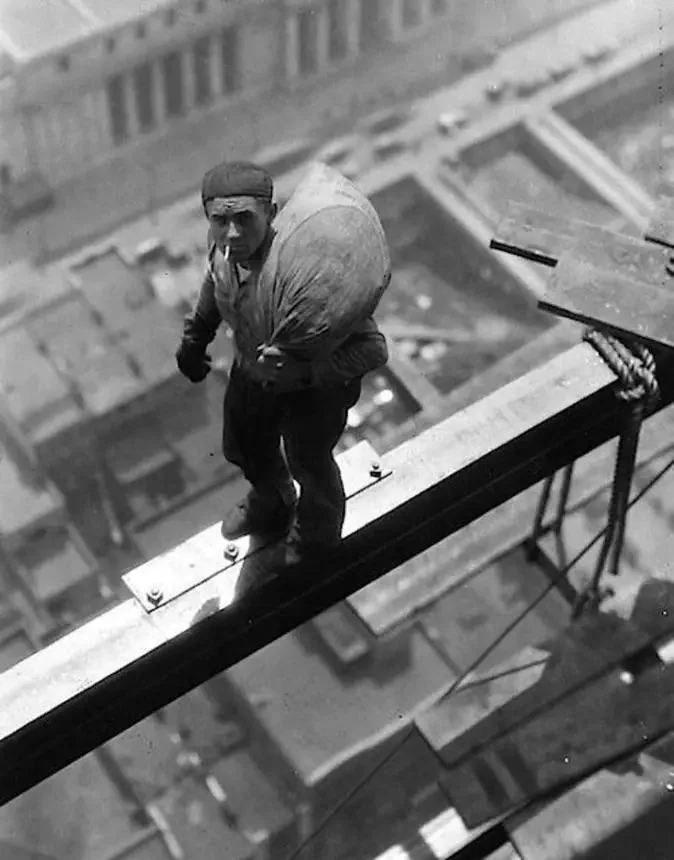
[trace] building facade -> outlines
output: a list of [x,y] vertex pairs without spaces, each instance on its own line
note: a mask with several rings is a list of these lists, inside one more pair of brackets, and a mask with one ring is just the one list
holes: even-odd
[[[0,23],[0,121],[4,131],[0,144],[0,164],[4,183],[15,182],[38,173],[53,187],[143,141],[169,133],[176,124],[195,121],[212,111],[227,111],[271,93],[351,64],[383,45],[413,37],[447,13],[448,0],[241,0],[225,3],[214,0],[157,0],[149,4],[121,4],[113,11],[100,0],[61,0],[49,6],[61,13],[57,27],[23,0],[8,0],[16,9]],[[31,27],[20,19],[33,15]]]
[[[141,16],[142,5],[134,4],[125,20],[97,0],[76,4],[76,10],[89,24],[82,33],[75,19],[60,28],[64,38],[47,41],[38,32],[14,34],[9,24],[0,37],[11,67],[0,84],[0,109],[7,132],[3,137],[0,161],[15,179],[30,172],[41,172],[55,185],[114,154],[138,139],[165,132],[173,122],[230,102],[244,92],[251,94],[278,78],[277,50],[279,10],[274,2],[223,3],[212,0],[143,4],[154,11]],[[75,4],[62,0],[55,5],[74,12]],[[39,30],[39,13],[33,12]]]

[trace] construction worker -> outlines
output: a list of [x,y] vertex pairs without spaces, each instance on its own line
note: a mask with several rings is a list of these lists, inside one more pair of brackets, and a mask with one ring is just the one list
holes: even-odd
[[[387,342],[371,317],[325,360],[299,361],[274,348],[265,356],[251,340],[242,298],[257,278],[274,239],[275,206],[272,177],[263,169],[248,162],[226,162],[205,173],[202,184],[202,201],[209,224],[207,269],[196,304],[185,320],[182,340],[176,355],[179,370],[194,384],[203,381],[211,370],[211,360],[206,351],[223,319],[233,332],[235,354],[224,399],[223,452],[226,459],[240,468],[252,487],[247,496],[223,517],[222,535],[231,540],[247,533],[282,540],[277,558],[281,567],[321,558],[340,541],[345,512],[345,491],[333,451],[345,428],[348,410],[360,399],[362,375],[383,366],[388,360]],[[294,476],[301,489],[299,502],[293,481]]]

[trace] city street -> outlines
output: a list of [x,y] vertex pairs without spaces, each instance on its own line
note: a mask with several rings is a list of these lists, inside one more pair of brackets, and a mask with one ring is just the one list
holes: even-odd
[[[231,120],[229,116],[217,112],[180,124],[165,137],[132,149],[119,159],[84,174],[60,187],[55,207],[44,215],[21,222],[10,234],[0,234],[0,268],[23,257],[42,258],[58,254],[104,234],[125,221],[196,190],[202,173],[221,157],[220,139]],[[522,69],[545,69],[556,64],[580,61],[578,44],[587,44],[587,30],[595,31],[601,44],[637,39],[649,33],[657,39],[663,16],[662,4],[646,0],[637,7],[629,0],[612,0],[590,10],[549,31],[503,49],[492,66],[416,102],[413,119],[401,136],[411,142],[423,142],[417,157],[425,158],[424,147],[435,149],[445,144],[434,128],[441,113],[466,105],[477,105],[478,113],[493,110],[493,105],[484,99],[485,86],[497,79],[516,80]],[[290,100],[278,103],[276,116],[283,117],[282,126],[269,124],[271,117],[246,113],[249,135],[241,139],[238,154],[249,156],[267,143],[262,131],[268,129],[276,140],[313,136],[319,145],[327,135],[353,130],[353,97],[358,79],[357,72],[345,72],[340,81],[332,81],[327,92],[319,92],[312,101],[312,113],[291,108]],[[404,91],[392,97],[390,87],[391,79],[406,80],[405,69],[411,59],[402,51],[398,60],[389,59],[367,76],[372,102],[360,105],[359,112],[363,115],[384,104],[404,100]],[[327,115],[343,102],[344,118],[326,122]]]

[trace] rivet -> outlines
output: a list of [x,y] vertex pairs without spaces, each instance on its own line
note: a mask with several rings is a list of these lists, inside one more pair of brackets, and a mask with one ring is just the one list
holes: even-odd
[[158,605],[163,599],[163,594],[162,590],[158,587],[154,585],[147,593],[147,597],[148,601],[154,605]]
[[224,553],[225,557],[229,560],[235,561],[239,554],[239,548],[235,543],[231,542],[226,545]]
[[635,677],[632,672],[626,670],[622,670],[620,674],[620,679],[623,684],[627,685],[631,685],[635,682]]

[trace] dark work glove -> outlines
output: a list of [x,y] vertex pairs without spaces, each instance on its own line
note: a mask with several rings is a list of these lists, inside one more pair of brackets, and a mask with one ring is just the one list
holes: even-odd
[[198,383],[203,381],[211,371],[211,356],[205,352],[204,348],[199,345],[183,340],[180,345],[176,353],[176,359],[179,370],[187,379],[193,383]]
[[278,347],[260,347],[254,370],[255,377],[260,380],[266,389],[279,393],[301,390],[310,386],[312,382],[311,367],[307,362],[299,361],[285,354]]

